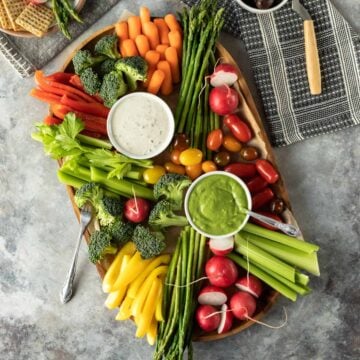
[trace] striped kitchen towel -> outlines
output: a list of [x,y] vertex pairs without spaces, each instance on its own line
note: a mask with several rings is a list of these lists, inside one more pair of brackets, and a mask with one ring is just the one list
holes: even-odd
[[[335,131],[360,124],[360,38],[329,0],[301,0],[315,22],[315,27],[322,72],[323,92],[318,96],[312,96],[309,91],[306,69],[303,32],[303,21],[291,8],[291,1],[275,13],[259,15],[252,14],[242,9],[235,0],[218,0],[219,5],[225,8],[225,30],[244,42],[249,55],[257,88],[262,99],[266,121],[271,141],[274,146],[285,146],[318,135]],[[184,0],[190,6],[198,1]]]

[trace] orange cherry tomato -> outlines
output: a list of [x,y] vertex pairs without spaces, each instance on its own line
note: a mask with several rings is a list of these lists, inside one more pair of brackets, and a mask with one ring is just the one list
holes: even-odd
[[180,157],[179,159],[181,164],[185,166],[190,166],[200,164],[202,160],[203,156],[202,152],[199,149],[195,148],[190,148],[186,150],[182,152],[181,151]]
[[221,129],[215,129],[208,134],[207,139],[207,147],[209,150],[216,151],[219,149],[222,144],[223,140],[223,133]]
[[217,166],[216,165],[213,161],[209,160],[202,163],[202,169],[204,173],[206,173],[210,172],[215,171],[217,170]]
[[238,152],[241,150],[242,146],[242,145],[234,136],[230,135],[226,135],[224,138],[223,143],[224,148],[229,151],[232,152]]
[[161,176],[165,174],[166,172],[164,167],[162,166],[156,165],[151,168],[145,170],[143,174],[143,178],[145,182],[149,184],[153,184],[157,183]]
[[201,163],[194,165],[190,165],[185,167],[186,173],[190,178],[192,180],[196,179],[198,177],[202,174],[202,164]]
[[183,166],[174,164],[175,163],[170,162],[166,162],[164,165],[165,168],[168,173],[174,173],[184,175],[185,173],[185,168]]
[[181,165],[180,160],[180,158],[181,150],[175,149],[171,152],[170,158],[172,162],[173,163],[177,165]]

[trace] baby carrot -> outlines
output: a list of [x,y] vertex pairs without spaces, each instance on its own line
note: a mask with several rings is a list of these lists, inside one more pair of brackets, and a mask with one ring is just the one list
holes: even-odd
[[143,24],[151,21],[151,19],[150,10],[146,7],[141,5],[139,13],[140,14],[140,18],[142,26],[143,28]]
[[165,51],[165,58],[168,62],[170,65],[172,77],[174,83],[178,83],[180,80],[180,76],[179,61],[176,49],[173,47],[168,47]]
[[143,84],[146,89],[149,85],[149,84],[154,72],[155,72],[156,68],[157,67],[149,66],[148,68],[146,81]]
[[167,14],[164,18],[165,21],[171,32],[172,31],[178,31],[182,32],[182,29],[179,23],[176,18],[173,14]]
[[165,79],[165,73],[161,70],[157,69],[159,70],[155,70],[149,82],[149,84],[147,90],[149,92],[153,94],[157,94],[162,86],[163,83]]
[[139,55],[135,42],[131,39],[126,39],[120,43],[120,51],[122,56],[125,57],[131,56],[135,56]]
[[169,29],[164,19],[162,18],[157,18],[155,19],[154,20],[154,24],[157,26],[159,34],[160,39],[160,43],[163,44],[169,45],[169,41],[168,34],[170,30]]
[[143,24],[143,33],[148,37],[151,49],[156,49],[156,47],[160,42],[159,38],[159,34],[158,30],[156,26],[153,22],[148,22]]
[[120,42],[129,38],[128,23],[125,21],[121,21],[123,22],[119,22],[115,25],[115,29],[116,33],[120,40]]
[[165,75],[165,77],[161,86],[161,93],[164,95],[168,95],[172,93],[173,89],[172,79],[171,70],[170,64],[165,60],[161,61],[160,61],[157,66],[157,69],[163,71]]
[[145,57],[145,54],[150,50],[150,46],[148,38],[145,35],[141,34],[136,37],[135,42],[137,47],[138,53],[139,51],[140,56]]
[[175,47],[177,51],[178,55],[178,58],[181,59],[182,51],[182,36],[180,31],[176,30],[174,31],[170,31],[169,34],[169,38],[170,46]]
[[165,60],[165,52],[168,47],[168,45],[163,44],[159,44],[158,46],[157,44],[156,51],[160,53],[160,58],[161,60]]
[[156,66],[160,60],[160,53],[154,50],[149,50],[145,55],[145,59],[150,67],[152,67],[150,66],[156,67]]
[[128,24],[129,38],[135,40],[136,36],[140,35],[141,33],[141,21],[139,16],[130,16],[128,20]]

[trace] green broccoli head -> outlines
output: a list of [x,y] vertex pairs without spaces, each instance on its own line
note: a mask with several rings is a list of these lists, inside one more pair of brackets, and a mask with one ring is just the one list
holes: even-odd
[[127,93],[127,86],[123,78],[122,74],[116,71],[112,71],[105,75],[103,79],[99,94],[104,101],[104,105],[110,108],[117,100],[120,97]]
[[119,198],[104,196],[102,200],[102,203],[104,210],[113,216],[120,216],[123,214],[124,202]]
[[96,69],[100,76],[104,76],[114,70],[115,70],[115,66],[116,60],[112,59],[107,59],[101,63]]
[[141,254],[142,258],[147,259],[154,257],[160,254],[166,247],[164,235],[160,232],[152,232],[148,229],[141,225],[139,225],[135,228],[132,240],[135,244],[137,249]]
[[191,183],[191,179],[184,175],[176,174],[169,173],[162,176],[159,180],[154,186],[154,195],[155,199],[165,198],[171,205],[173,209],[178,210],[182,209],[183,199],[183,193],[184,189],[188,187]]
[[94,95],[99,92],[101,86],[101,82],[97,73],[91,68],[85,68],[87,69],[83,70],[80,76],[81,82],[84,88],[85,92],[91,95]]
[[111,244],[111,236],[108,232],[104,231],[96,231],[91,234],[90,239],[88,250],[89,259],[93,264],[103,259],[106,254],[114,254],[117,252],[117,248]]
[[106,57],[102,55],[100,56],[94,57],[89,50],[79,50],[75,55],[72,60],[74,68],[76,74],[80,75],[84,70],[90,67],[92,67],[105,60],[107,58]]
[[94,182],[90,182],[85,184],[78,189],[76,191],[74,199],[76,204],[79,208],[82,208],[88,201],[96,210],[100,202],[103,196],[103,192],[101,188],[95,183]]
[[112,59],[117,59],[121,57],[118,51],[118,38],[116,34],[112,35],[107,35],[101,38],[96,44],[94,49],[97,54],[101,54],[106,56]]
[[121,221],[120,219],[117,219],[112,225],[108,227],[108,231],[112,237],[113,242],[117,244],[118,245],[122,245],[129,241],[131,241],[134,231],[134,226],[132,223],[128,222]]
[[116,62],[115,66],[117,70],[123,72],[125,75],[128,87],[132,91],[136,90],[137,86],[137,81],[146,81],[147,75],[148,66],[146,61],[142,57],[138,56],[133,56],[131,57],[126,57],[121,59]]
[[160,200],[155,206],[150,213],[149,219],[149,223],[152,227],[160,229],[171,226],[185,226],[189,224],[185,216],[176,215],[173,211],[172,205],[169,201],[165,200]]

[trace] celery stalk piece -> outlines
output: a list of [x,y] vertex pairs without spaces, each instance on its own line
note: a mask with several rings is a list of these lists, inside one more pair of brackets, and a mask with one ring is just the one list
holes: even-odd
[[296,292],[264,271],[260,268],[250,262],[248,265],[247,261],[240,256],[233,253],[226,255],[237,264],[246,270],[247,270],[252,274],[257,277],[265,283],[292,301],[296,301],[297,297]]
[[82,144],[89,145],[94,147],[107,149],[110,150],[112,149],[112,144],[108,141],[99,139],[84,135],[80,134],[79,133],[76,137]]
[[243,229],[248,232],[274,241],[294,248],[307,253],[311,253],[319,250],[319,246],[289,236],[278,232],[274,231],[249,223],[247,223]]
[[58,170],[57,173],[58,179],[61,183],[66,185],[71,186],[77,189],[79,188],[87,182],[83,180],[72,176],[66,173],[61,170]]
[[290,288],[302,296],[307,295],[311,292],[311,289],[305,286],[305,287],[290,281],[278,274],[266,268],[261,267],[261,264],[255,263],[257,262],[252,262],[252,264],[260,268],[271,276]]
[[91,176],[90,169],[85,167],[78,164],[74,165],[74,163],[64,163],[61,169],[63,172],[69,175],[80,179],[85,181],[86,182],[90,182],[91,180]]
[[296,266],[301,269],[305,270],[314,275],[320,276],[319,267],[317,257],[317,253],[315,252],[309,254],[299,250],[267,239],[247,232],[242,230],[241,236],[246,240],[266,251],[289,264]]
[[295,282],[300,285],[305,286],[307,286],[308,285],[310,280],[309,276],[306,275],[301,273],[298,271],[296,271],[295,274]]
[[241,233],[235,235],[235,251],[243,255],[247,258],[261,264],[262,267],[266,267],[293,282],[295,282],[295,268],[278,259],[272,255],[253,244],[249,242],[242,237]]

